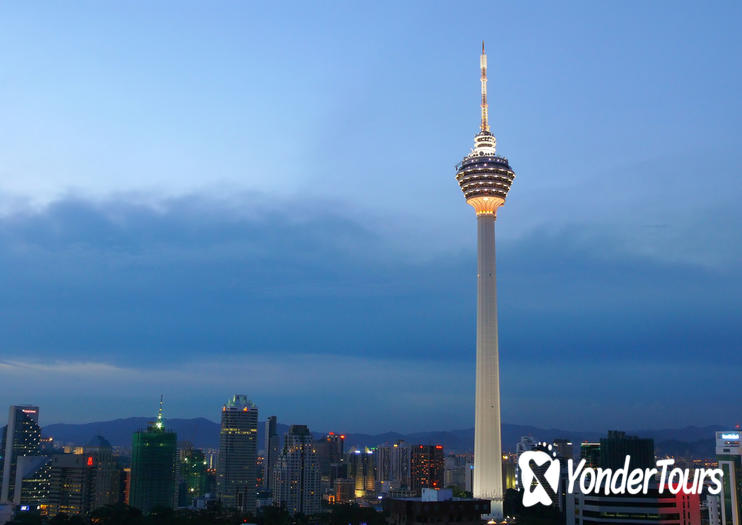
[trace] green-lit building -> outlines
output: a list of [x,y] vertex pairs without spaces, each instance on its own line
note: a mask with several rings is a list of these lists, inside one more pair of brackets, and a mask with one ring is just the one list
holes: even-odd
[[192,505],[195,499],[203,496],[207,493],[208,479],[207,462],[204,454],[202,450],[189,447],[184,447],[180,452],[178,466],[178,506],[183,507]]
[[134,432],[132,443],[132,454],[130,492],[130,505],[139,509],[146,514],[158,507],[174,508],[177,494],[176,489],[176,466],[177,438],[176,433],[167,431],[164,424],[161,405],[157,420],[145,430]]

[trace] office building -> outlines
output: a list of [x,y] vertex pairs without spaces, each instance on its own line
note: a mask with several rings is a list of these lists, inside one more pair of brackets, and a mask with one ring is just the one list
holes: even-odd
[[352,450],[347,456],[349,477],[355,481],[355,496],[359,498],[376,494],[376,481],[377,477],[376,466],[376,456],[373,449],[364,446],[364,450],[356,449]]
[[207,492],[208,482],[207,461],[202,450],[193,448],[192,446],[187,446],[179,449],[178,474],[178,507],[193,506],[195,500],[204,496]]
[[316,453],[314,449],[312,436],[307,426],[303,425],[292,425],[285,437],[283,449],[278,457],[273,471],[272,488],[274,504],[283,508],[293,515],[299,513],[310,515],[318,513],[320,509],[320,485],[319,466]]
[[317,455],[320,472],[321,477],[330,480],[333,476],[333,466],[341,463],[344,459],[344,445],[345,435],[330,432],[321,439],[315,441],[314,445]]
[[585,466],[588,467],[597,468],[600,464],[600,442],[595,442],[583,441],[580,445],[580,460],[585,459]]
[[263,462],[263,485],[265,489],[270,489],[273,468],[280,452],[280,438],[277,431],[277,416],[271,416],[266,419],[264,430],[264,440],[265,452]]
[[444,466],[444,451],[442,445],[418,445],[411,448],[411,487],[417,494],[421,494],[423,488],[429,488],[438,489],[443,488]]
[[481,78],[481,120],[480,131],[475,137],[473,150],[457,166],[456,177],[467,202],[476,211],[478,253],[477,278],[476,370],[475,440],[474,447],[474,497],[492,501],[489,515],[497,520],[503,518],[503,506],[500,385],[495,260],[495,221],[498,208],[503,205],[515,175],[506,158],[496,154],[496,140],[490,129],[488,118],[487,85],[487,58],[483,42],[480,60]]
[[51,485],[52,457],[45,455],[37,456],[21,456],[17,458],[14,496],[12,503],[18,507],[22,506],[31,510],[37,511],[42,515],[47,515]]
[[256,513],[257,444],[258,408],[244,395],[237,394],[222,407],[219,452],[217,471],[217,496],[225,508],[236,508],[243,512]]
[[655,482],[655,486],[650,488],[647,494],[625,495],[583,494],[577,489],[574,494],[566,494],[566,504],[565,521],[566,525],[602,525],[613,524],[617,525],[646,524],[669,525],[701,525],[700,499],[698,494],[685,494],[682,490],[675,496],[665,489],[661,495]]
[[600,439],[600,457],[599,466],[603,468],[610,468],[612,469],[623,468],[626,456],[630,456],[630,468],[652,468],[655,466],[654,449],[654,443],[652,439],[644,439],[634,436],[627,436],[624,432],[613,430],[608,432],[608,437]]
[[387,516],[387,523],[391,525],[412,525],[436,523],[447,524],[482,525],[481,515],[486,514],[490,511],[491,502],[486,500],[453,497],[451,490],[423,489],[421,497],[395,498],[387,498],[383,500],[383,507]]
[[719,495],[720,517],[721,525],[740,525],[740,519],[742,515],[742,447],[739,430],[716,432],[715,450],[719,468],[723,470],[723,487]]
[[176,501],[176,475],[177,437],[175,433],[166,430],[164,422],[161,402],[160,408],[156,421],[145,430],[138,431],[133,434],[131,467],[129,489],[129,504],[147,514],[157,507],[174,508]]
[[377,461],[378,477],[382,492],[388,492],[394,490],[405,489],[409,489],[411,485],[411,476],[410,472],[411,462],[411,445],[403,440],[398,440],[391,444],[385,444],[379,447],[376,452],[378,457]]
[[2,456],[2,478],[0,488],[0,504],[13,502],[15,495],[15,486],[17,459],[22,456],[33,456],[39,454],[41,431],[38,423],[39,417],[39,408],[31,405],[13,405],[9,409],[8,423],[3,433]]
[[92,501],[90,503],[91,510],[119,502],[121,490],[120,486],[121,470],[114,456],[111,444],[101,436],[95,436],[83,448],[87,466],[93,467],[93,486],[91,490]]

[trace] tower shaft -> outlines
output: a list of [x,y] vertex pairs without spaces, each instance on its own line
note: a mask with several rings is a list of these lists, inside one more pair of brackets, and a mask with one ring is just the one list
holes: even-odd
[[495,214],[484,213],[477,215],[478,247],[476,365],[476,398],[473,493],[475,498],[492,500],[492,515],[498,518],[502,517],[503,492],[502,481],[500,393],[497,308],[495,261]]

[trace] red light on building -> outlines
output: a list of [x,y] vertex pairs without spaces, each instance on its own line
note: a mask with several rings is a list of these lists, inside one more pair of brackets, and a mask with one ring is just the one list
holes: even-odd
[[345,439],[345,435],[340,435],[341,440],[342,439]]
[[434,448],[441,450],[439,449],[443,449],[443,446],[441,445],[436,445],[436,447]]
[[92,456],[89,456],[87,459],[87,466],[93,466],[94,464],[94,460]]
[[335,435],[335,433],[333,432],[329,432],[330,437],[331,436]]

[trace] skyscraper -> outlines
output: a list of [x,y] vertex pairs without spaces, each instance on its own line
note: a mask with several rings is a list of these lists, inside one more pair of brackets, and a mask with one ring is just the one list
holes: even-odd
[[443,488],[444,466],[444,451],[442,445],[418,445],[411,448],[411,488],[419,494],[422,494],[422,488],[428,488],[439,489]]
[[479,498],[491,500],[492,517],[502,518],[503,495],[501,453],[501,429],[497,311],[495,265],[495,240],[494,225],[498,208],[503,205],[515,175],[506,158],[496,155],[496,140],[490,129],[488,118],[487,87],[487,58],[483,43],[480,61],[481,75],[481,121],[480,132],[474,137],[474,150],[458,164],[456,177],[468,204],[475,208],[478,231],[476,369],[475,445],[473,496]]
[[205,495],[207,491],[208,479],[208,470],[207,461],[202,450],[193,448],[189,443],[185,446],[181,446],[178,452],[178,506],[188,506],[193,505],[195,499],[199,498]]
[[87,465],[95,468],[94,479],[94,485],[91,490],[92,500],[89,508],[94,509],[118,502],[120,490],[120,469],[113,455],[113,451],[110,442],[101,436],[96,436],[85,445],[84,450]]
[[411,463],[411,445],[403,440],[399,440],[390,445],[383,445],[377,448],[378,479],[384,491],[403,489],[409,489],[411,486],[410,467]]
[[640,438],[636,436],[627,436],[624,431],[610,430],[606,438],[600,438],[600,467],[615,469],[623,467],[626,456],[630,456],[630,468],[651,468],[655,466],[654,449],[654,442],[652,439]]
[[356,449],[350,452],[348,456],[348,461],[349,475],[355,482],[355,496],[359,498],[373,494],[376,490],[376,479],[377,475],[376,468],[377,463],[375,451],[366,447],[362,450]]
[[302,513],[306,515],[317,514],[320,510],[320,501],[319,484],[320,480],[317,456],[313,446],[312,436],[307,426],[303,425],[292,425],[285,437],[284,447],[276,462],[273,473],[272,484],[273,500],[275,504],[285,508],[290,514]]
[[257,445],[258,407],[244,395],[237,394],[222,407],[219,455],[217,469],[217,494],[224,507],[239,509],[244,512],[256,513]]
[[277,416],[269,416],[266,421],[264,430],[265,434],[265,452],[263,464],[264,471],[263,475],[264,483],[264,488],[270,489],[273,469],[280,450],[280,439],[277,432]]
[[132,456],[129,492],[129,504],[147,514],[157,507],[173,507],[175,503],[176,491],[176,465],[177,437],[175,433],[166,431],[163,419],[163,409],[161,401],[157,419],[148,429],[135,432],[132,441]]
[[345,435],[338,434],[330,432],[320,439],[314,442],[314,447],[317,454],[320,472],[320,476],[329,480],[333,477],[333,465],[337,465],[343,461]]
[[8,423],[4,433],[2,457],[2,482],[0,492],[0,503],[11,503],[14,499],[17,459],[22,456],[32,456],[38,454],[41,435],[41,431],[38,424],[39,408],[35,406],[25,405],[10,406],[9,411]]

